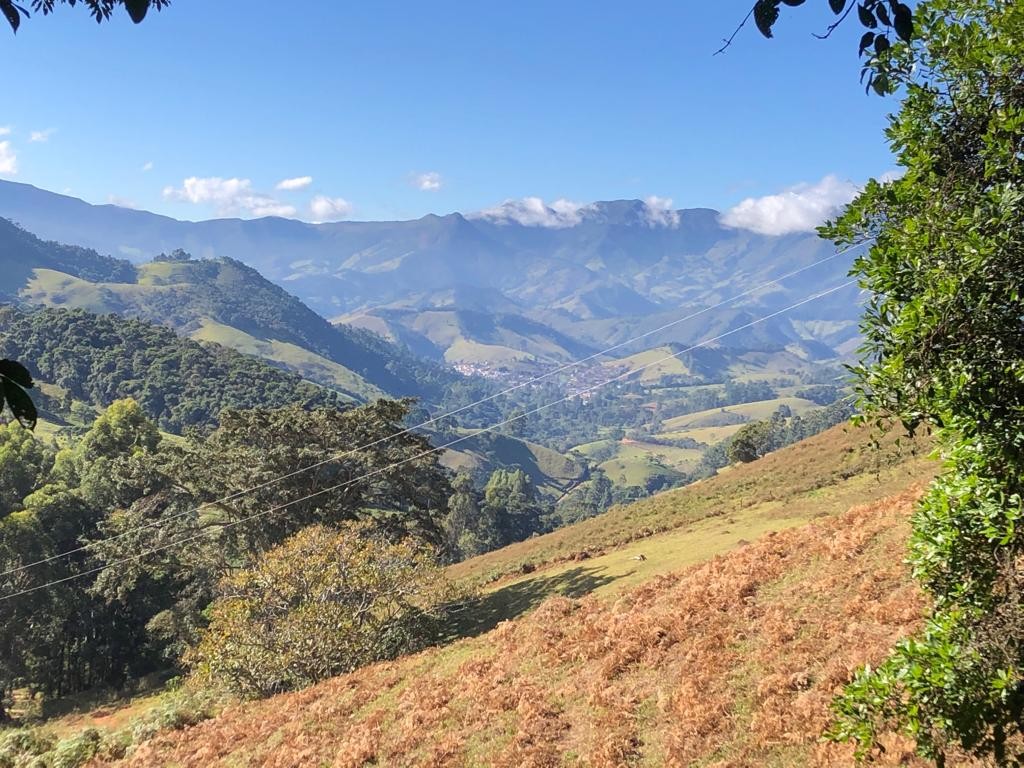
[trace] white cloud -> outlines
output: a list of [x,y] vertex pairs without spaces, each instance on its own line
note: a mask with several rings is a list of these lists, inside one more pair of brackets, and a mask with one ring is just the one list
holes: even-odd
[[310,201],[310,211],[313,222],[318,223],[343,219],[349,216],[353,209],[352,204],[340,197],[330,197],[323,195],[317,195]]
[[264,193],[252,191],[250,179],[233,178],[227,179],[217,177],[189,177],[184,180],[180,188],[168,186],[163,191],[164,198],[199,204],[208,204],[213,205],[218,214],[224,216],[239,215],[293,217],[297,214],[297,209],[293,206],[285,204]]
[[154,164],[152,161],[148,161],[142,165],[141,170],[142,172],[146,172],[150,171],[154,168]]
[[441,175],[437,172],[425,172],[427,173],[414,174],[411,180],[412,185],[422,191],[437,191],[441,189],[443,185],[443,181]]
[[14,175],[18,173],[17,164],[17,158],[11,146],[10,141],[0,141],[0,175]]
[[679,214],[673,207],[673,200],[669,198],[664,198],[652,195],[644,199],[645,209],[645,221],[652,227],[659,227],[676,228],[679,223]]
[[799,232],[812,232],[818,226],[841,211],[858,193],[860,187],[849,181],[843,181],[832,174],[813,184],[804,183],[789,188],[777,194],[756,198],[747,198],[721,215],[721,221],[725,226],[749,230],[766,235],[781,235]]
[[29,141],[33,143],[42,143],[47,142],[52,135],[57,132],[55,128],[48,128],[44,130],[30,131]]
[[581,222],[583,214],[593,206],[564,199],[559,199],[547,205],[540,197],[527,197],[516,200],[507,200],[497,206],[470,214],[470,218],[484,218],[499,224],[508,224],[517,223],[523,226],[553,228],[565,228],[575,226]]
[[107,200],[108,203],[119,207],[133,209],[138,209],[138,205],[132,200],[112,194],[109,194]]
[[287,190],[287,191],[300,189],[308,186],[312,183],[313,179],[311,176],[303,176],[299,177],[291,178],[281,180],[275,187],[278,190]]
[[10,135],[12,131],[12,127],[8,125],[4,126],[0,126],[0,136]]

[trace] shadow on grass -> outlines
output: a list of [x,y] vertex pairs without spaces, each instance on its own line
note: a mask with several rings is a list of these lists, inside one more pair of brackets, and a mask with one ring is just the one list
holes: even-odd
[[472,637],[489,631],[502,621],[515,618],[534,608],[548,598],[557,595],[573,598],[578,598],[618,579],[629,576],[632,572],[616,576],[607,575],[602,568],[575,567],[567,571],[549,576],[539,575],[533,578],[517,582],[484,594],[459,606],[450,613],[448,621],[440,632],[441,642],[448,642],[461,638]]

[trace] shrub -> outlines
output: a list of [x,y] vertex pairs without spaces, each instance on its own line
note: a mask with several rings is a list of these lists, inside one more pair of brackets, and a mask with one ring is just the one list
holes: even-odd
[[102,736],[96,728],[87,728],[81,732],[58,743],[54,751],[53,756],[48,765],[52,768],[78,768],[93,758],[99,750],[102,742]]
[[228,578],[222,585],[222,596],[210,607],[210,623],[196,647],[185,658],[201,679],[243,695],[258,696],[298,688],[368,663],[422,648],[434,634],[443,606],[454,597],[431,552],[410,541],[388,542],[369,524],[349,524],[339,531],[320,526],[308,527],[262,557],[253,567]]
[[46,753],[52,749],[54,744],[54,739],[47,734],[42,733],[35,729],[18,729],[8,731],[0,736],[0,768],[20,768],[31,763],[33,759]]

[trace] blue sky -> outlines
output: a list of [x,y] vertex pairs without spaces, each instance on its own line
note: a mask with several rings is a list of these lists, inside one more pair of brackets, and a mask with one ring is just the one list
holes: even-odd
[[619,2],[600,0],[524,0],[514,3],[452,1],[355,3],[343,0],[173,0],[172,7],[134,27],[121,11],[113,22],[98,27],[80,7],[29,19],[15,37],[0,28],[0,67],[6,74],[0,127],[0,176],[99,202],[116,201],[187,219],[275,212],[307,219],[387,219],[490,208],[510,198],[588,201],[656,196],[678,207],[732,208],[743,201],[793,188],[800,201],[822,195],[826,208],[849,187],[894,166],[882,133],[892,102],[866,96],[858,82],[855,24],[825,43],[811,38],[832,16],[821,0],[784,12],[774,41],[765,41],[749,24],[726,55],[710,55],[748,9],[750,0]]

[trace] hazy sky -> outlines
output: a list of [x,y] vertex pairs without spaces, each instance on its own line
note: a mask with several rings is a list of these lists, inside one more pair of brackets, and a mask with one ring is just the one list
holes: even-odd
[[[832,17],[823,0],[784,10],[775,41],[764,41],[750,24],[724,56],[711,55],[748,9],[751,0],[616,2],[585,0],[350,2],[346,0],[173,0],[172,7],[134,27],[121,10],[110,24],[97,26],[80,7],[29,19],[16,36],[0,27],[0,70],[6,74],[0,121],[0,176],[87,199],[141,207],[181,218],[283,214],[311,220],[409,218],[430,212],[475,211],[523,197],[581,202],[623,198],[671,199],[675,207],[703,206],[766,215],[781,207],[781,216],[813,218],[862,181],[894,167],[881,132],[893,102],[865,95],[860,85],[854,23],[825,43],[812,38]],[[753,198],[791,190],[766,202]]]

